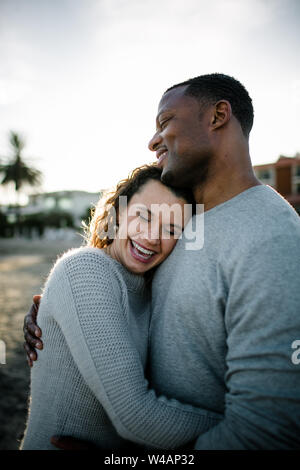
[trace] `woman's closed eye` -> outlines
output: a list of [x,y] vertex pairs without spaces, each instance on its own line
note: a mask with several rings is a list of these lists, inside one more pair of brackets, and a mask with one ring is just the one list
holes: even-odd
[[168,226],[163,228],[164,232],[164,233],[172,237],[174,236],[179,237],[181,235],[182,231],[182,229]]
[[139,218],[143,220],[143,221],[150,222],[149,215],[146,213],[142,213],[138,212],[138,214],[137,214]]

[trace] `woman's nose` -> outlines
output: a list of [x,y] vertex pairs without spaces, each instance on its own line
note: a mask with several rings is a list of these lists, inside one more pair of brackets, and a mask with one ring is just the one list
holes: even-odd
[[159,244],[160,242],[161,229],[160,228],[158,223],[157,225],[154,221],[154,223],[151,223],[148,229],[147,239],[150,244],[154,246],[155,245]]
[[161,143],[162,139],[159,132],[156,132],[151,139],[148,144],[148,147],[150,151],[156,151],[157,146]]

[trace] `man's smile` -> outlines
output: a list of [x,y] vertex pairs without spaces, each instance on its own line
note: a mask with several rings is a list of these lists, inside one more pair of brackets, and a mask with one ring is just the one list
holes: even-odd
[[164,147],[165,148],[161,148],[156,152],[156,156],[158,160],[158,164],[157,162],[158,167],[160,167],[165,158],[168,156],[168,149]]

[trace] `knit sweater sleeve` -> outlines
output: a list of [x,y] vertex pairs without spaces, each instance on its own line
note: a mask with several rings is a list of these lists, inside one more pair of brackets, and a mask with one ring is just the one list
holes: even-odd
[[148,383],[145,378],[141,359],[131,337],[127,318],[126,293],[121,281],[112,269],[110,260],[93,252],[83,251],[82,253],[63,258],[56,266],[51,274],[45,294],[45,301],[49,302],[52,313],[63,333],[74,360],[86,383],[103,406],[117,431],[124,439],[155,448],[176,448],[186,444],[219,422],[220,418],[218,414],[208,412],[163,396],[156,396],[155,391],[148,388]]

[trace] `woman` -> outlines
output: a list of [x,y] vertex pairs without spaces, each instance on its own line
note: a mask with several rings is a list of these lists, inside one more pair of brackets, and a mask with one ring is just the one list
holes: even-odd
[[[49,440],[52,435],[70,435],[93,443],[102,449],[120,449],[128,446],[128,440],[149,448],[175,448],[186,444],[218,422],[219,416],[162,396],[157,397],[154,390],[149,389],[144,374],[147,356],[148,332],[150,316],[150,296],[149,280],[153,271],[171,252],[181,231],[188,219],[183,205],[192,202],[191,193],[168,188],[160,182],[161,171],[154,164],[136,169],[128,179],[121,182],[113,196],[108,199],[101,215],[96,212],[92,221],[89,246],[68,252],[55,265],[46,284],[39,312],[39,323],[43,331],[44,347],[32,372],[31,383],[31,402],[28,422],[22,449],[54,449]],[[170,220],[169,211],[160,211],[161,203],[183,209],[172,212]],[[120,196],[126,196],[128,206],[124,209],[120,205]],[[112,232],[113,209],[116,214],[116,223]]]

